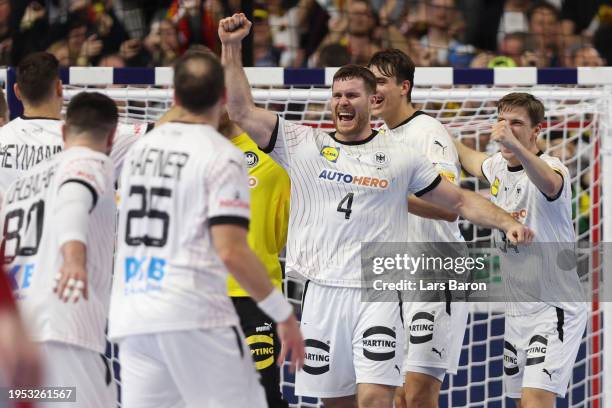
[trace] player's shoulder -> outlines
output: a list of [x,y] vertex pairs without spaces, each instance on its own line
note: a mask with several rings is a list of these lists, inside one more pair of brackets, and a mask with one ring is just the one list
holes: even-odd
[[554,170],[562,173],[565,177],[569,175],[569,169],[563,163],[559,158],[544,153],[539,156],[543,161],[544,161]]
[[565,166],[560,159],[554,156],[552,156],[546,153],[541,153],[543,154],[539,154],[540,159],[541,159],[551,166],[553,167],[557,167],[557,166],[561,167],[565,167]]
[[145,135],[149,131],[153,129],[152,124],[145,122],[127,123],[123,123],[119,122],[117,126],[117,133],[116,137],[141,136]]
[[507,166],[507,162],[503,157],[501,153],[502,152],[498,152],[491,155],[484,160],[483,165],[487,165],[492,168],[506,168]]
[[17,117],[2,127],[3,131],[5,129],[14,131],[22,129],[34,129],[32,128],[41,129],[53,133],[61,132],[62,125],[62,121],[55,119],[39,117]]
[[86,147],[78,146],[74,146],[63,151],[50,159],[53,162],[59,163],[63,167],[70,167],[74,166],[81,167],[89,167],[96,168],[104,172],[111,171],[113,167],[111,158],[106,154]]

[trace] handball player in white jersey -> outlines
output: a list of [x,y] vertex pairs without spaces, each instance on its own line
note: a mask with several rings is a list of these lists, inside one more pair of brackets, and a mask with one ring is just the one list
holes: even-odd
[[188,52],[179,59],[174,68],[175,103],[181,108],[179,116],[153,130],[134,144],[128,153],[120,180],[118,232],[108,337],[119,342],[122,385],[122,403],[128,407],[267,407],[264,391],[258,380],[250,350],[245,341],[234,306],[227,294],[226,278],[229,271],[257,302],[258,307],[275,321],[281,349],[279,361],[283,361],[290,353],[293,367],[300,366],[303,359],[304,345],[292,308],[280,291],[274,289],[264,267],[248,246],[247,239],[250,212],[247,173],[242,152],[216,130],[225,102],[224,72],[218,58],[210,52]]
[[490,157],[456,142],[461,162],[468,172],[491,184],[491,200],[504,209],[519,221],[534,230],[537,244],[527,247],[515,247],[501,234],[496,237],[496,245],[502,252],[502,267],[507,295],[504,346],[504,387],[507,396],[514,399],[519,407],[553,407],[557,396],[565,397],[586,323],[587,311],[576,267],[559,267],[558,252],[550,249],[572,248],[576,240],[572,219],[570,174],[566,166],[558,159],[540,151],[536,143],[544,117],[544,105],[529,93],[510,93],[498,101],[498,122],[493,126],[492,139],[500,144],[501,151]]
[[[9,184],[34,165],[59,153],[63,149],[61,113],[64,100],[62,84],[59,74],[59,63],[53,55],[45,52],[38,52],[27,55],[19,64],[16,70],[16,82],[14,90],[24,107],[23,115],[12,120],[0,129],[0,197]],[[136,139],[147,131],[148,124],[119,124],[110,156],[115,166],[114,176],[117,177],[126,151]]]
[[400,304],[388,302],[369,303],[361,301],[361,277],[360,250],[362,242],[407,242],[409,230],[407,196],[414,194],[424,199],[450,208],[469,219],[484,225],[498,225],[517,242],[530,239],[531,232],[521,226],[508,215],[475,194],[461,189],[440,177],[434,166],[419,153],[391,138],[377,136],[370,126],[370,115],[376,89],[375,77],[367,68],[351,65],[342,68],[334,75],[331,105],[336,132],[329,134],[321,130],[292,123],[254,105],[241,60],[241,41],[249,33],[251,24],[242,13],[219,21],[219,34],[222,44],[222,59],[227,77],[228,109],[231,118],[247,131],[260,148],[287,170],[291,180],[291,205],[286,269],[290,272],[297,272],[308,280],[304,295],[302,321],[306,347],[304,368],[296,376],[296,394],[323,398],[326,407],[341,407],[358,405],[362,407],[392,407],[395,388],[403,383],[400,370],[404,340]]
[[[116,388],[112,380],[110,369],[101,353],[105,350],[105,329],[109,306],[116,211],[113,181],[113,169],[109,154],[118,119],[117,108],[111,99],[99,93],[79,93],[69,104],[63,132],[65,151],[35,165],[9,186],[4,197],[1,214],[3,237],[2,244],[8,276],[24,320],[34,341],[39,343],[41,354],[45,358],[43,385],[50,387],[76,387],[76,401],[79,406],[107,408],[116,405]],[[75,402],[55,403],[47,404],[54,407],[71,407]]]
[[[398,389],[396,407],[436,407],[442,382],[446,373],[456,374],[467,321],[468,304],[464,302],[452,302],[452,292],[446,291],[446,302],[404,302],[404,314],[406,321],[406,353],[402,371],[405,375],[404,390]],[[391,49],[377,52],[367,65],[377,79],[377,98],[372,111],[386,123],[378,130],[382,136],[395,138],[399,142],[413,148],[422,154],[433,164],[440,175],[452,183],[459,185],[460,165],[453,141],[444,126],[437,120],[421,111],[415,109],[411,103],[415,66],[410,57],[399,50]],[[456,213],[431,204],[413,195],[408,198],[408,206],[410,227],[408,241],[413,242],[464,242],[459,230]],[[433,323],[433,330],[420,330],[418,322],[423,318]]]

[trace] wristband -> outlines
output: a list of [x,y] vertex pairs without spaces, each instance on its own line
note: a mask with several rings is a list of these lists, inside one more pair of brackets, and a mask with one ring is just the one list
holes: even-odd
[[266,298],[261,301],[257,303],[258,307],[266,314],[273,319],[276,323],[285,321],[293,312],[293,308],[280,292],[277,290],[273,290]]

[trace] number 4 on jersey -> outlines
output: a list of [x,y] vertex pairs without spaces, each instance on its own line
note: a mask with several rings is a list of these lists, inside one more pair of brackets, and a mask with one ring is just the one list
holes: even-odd
[[[338,205],[337,210],[339,212],[345,213],[345,218],[346,220],[350,219],[350,216],[352,212],[352,206],[354,193],[350,192],[352,193],[347,193],[347,195],[340,201]],[[342,206],[346,203],[346,207]]]

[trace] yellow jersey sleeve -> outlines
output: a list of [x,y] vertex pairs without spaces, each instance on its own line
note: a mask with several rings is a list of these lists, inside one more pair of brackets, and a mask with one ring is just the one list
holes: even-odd
[[[282,272],[279,260],[279,252],[286,246],[289,212],[290,181],[286,172],[266,154],[260,151],[256,145],[245,132],[244,133],[231,140],[234,145],[243,151],[249,172],[249,184],[251,196],[251,217],[249,230],[247,238],[249,245],[264,265],[274,286],[280,289],[282,288]],[[232,297],[246,297],[250,295],[230,276],[228,280],[228,295]]]

